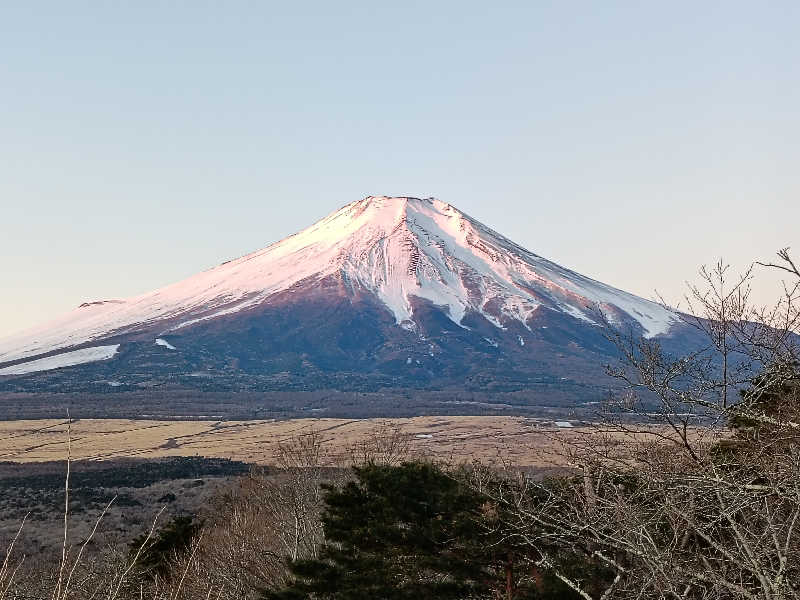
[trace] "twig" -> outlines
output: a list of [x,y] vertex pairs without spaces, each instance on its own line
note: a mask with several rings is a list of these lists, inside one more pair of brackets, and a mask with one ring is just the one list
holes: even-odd
[[63,544],[62,549],[62,555],[57,585],[53,598],[55,600],[59,600],[62,596],[61,590],[66,561],[68,534],[69,496],[70,473],[71,463],[71,418],[67,409],[67,450],[66,467],[65,490],[64,530]]
[[127,576],[134,567],[147,544],[152,537],[159,518],[166,508],[166,505],[164,505],[154,519],[150,529],[143,543],[142,543],[133,559],[124,572],[122,573],[115,589],[111,590],[110,589],[109,600],[114,600],[118,597],[122,584]]
[[73,575],[80,561],[84,551],[89,542],[92,540],[98,528],[100,523],[118,497],[115,495],[106,506],[96,521],[90,534],[84,542],[81,547],[70,572],[65,585],[64,590],[63,598],[67,599],[68,592]]

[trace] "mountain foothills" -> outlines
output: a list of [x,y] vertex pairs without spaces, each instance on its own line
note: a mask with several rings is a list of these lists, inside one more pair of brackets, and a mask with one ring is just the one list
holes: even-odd
[[312,226],[277,243],[164,288],[128,299],[87,302],[57,320],[0,341],[0,392],[191,390],[255,392],[332,390],[372,392],[397,389],[554,393],[584,402],[599,399],[608,383],[603,366],[613,360],[614,348],[604,336],[604,321],[636,335],[658,338],[677,349],[691,343],[690,334],[675,314],[658,304],[585,277],[526,250],[443,201],[401,197],[369,197],[345,206]]

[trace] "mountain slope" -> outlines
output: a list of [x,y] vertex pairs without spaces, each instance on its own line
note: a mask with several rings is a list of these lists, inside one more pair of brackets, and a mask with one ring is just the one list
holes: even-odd
[[[533,376],[562,378],[579,364],[585,373],[594,375],[610,351],[598,330],[602,318],[646,336],[671,336],[678,322],[676,315],[657,304],[575,273],[524,249],[450,205],[434,199],[369,197],[343,207],[310,227],[268,247],[156,291],[124,300],[89,302],[53,322],[0,341],[0,378],[30,373],[29,362],[85,348],[119,346],[115,353],[89,352],[84,366],[71,366],[69,379],[74,385],[82,372],[106,375],[127,385],[141,385],[141,380],[183,382],[194,373],[214,373],[214,382],[236,380],[236,386],[275,387],[278,372],[286,385],[310,388],[322,386],[349,387],[349,379],[369,388],[397,385],[454,386],[469,373],[523,384]],[[552,365],[554,356],[567,353],[573,358]]]

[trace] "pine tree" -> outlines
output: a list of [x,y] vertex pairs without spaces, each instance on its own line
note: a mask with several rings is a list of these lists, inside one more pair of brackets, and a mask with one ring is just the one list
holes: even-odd
[[286,600],[312,597],[336,600],[362,600],[367,598],[424,600],[428,599],[467,598],[486,591],[493,574],[479,561],[484,549],[477,516],[484,499],[433,465],[426,463],[407,463],[397,467],[370,465],[355,469],[356,478],[341,488],[327,487],[323,520],[328,542],[317,560],[297,561],[290,566],[296,582],[270,598]]
[[773,429],[785,420],[794,421],[800,411],[800,365],[794,364],[788,366],[774,366],[766,368],[763,372],[754,378],[751,386],[740,391],[741,399],[738,412],[729,421],[729,426],[736,431],[740,438],[757,440],[760,433]]
[[[355,479],[340,487],[325,486],[324,530],[327,542],[316,559],[295,561],[289,566],[295,580],[282,590],[265,594],[268,600],[433,600],[489,598],[507,600],[577,600],[577,594],[561,582],[534,567],[539,553],[515,538],[507,521],[509,507],[478,492],[469,483],[469,470],[445,471],[431,463],[413,462],[397,466],[369,465],[354,469]],[[582,576],[601,577],[586,558],[571,554],[563,557],[566,568]]]
[[178,556],[188,550],[202,526],[202,521],[197,521],[192,515],[176,516],[148,540],[147,534],[140,535],[129,544],[130,557],[134,557],[138,555],[137,566],[146,574],[151,577],[165,577],[169,574],[172,561]]

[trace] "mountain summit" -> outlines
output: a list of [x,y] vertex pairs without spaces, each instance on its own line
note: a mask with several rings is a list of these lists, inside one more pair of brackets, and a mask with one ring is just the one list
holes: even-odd
[[[566,269],[523,248],[443,201],[406,197],[369,197],[349,204],[306,229],[254,253],[227,262],[175,284],[130,299],[87,302],[58,320],[0,341],[0,379],[60,369],[74,373],[101,369],[122,382],[151,367],[151,377],[173,381],[198,373],[228,382],[234,372],[239,385],[247,386],[249,376],[259,389],[274,385],[345,386],[348,373],[363,383],[374,373],[376,386],[420,384],[433,387],[458,385],[459,377],[490,373],[498,368],[515,371],[514,381],[525,382],[525,374],[553,361],[541,353],[606,355],[598,338],[598,316],[645,336],[668,336],[679,319],[664,307]],[[580,361],[597,362],[598,357],[584,356]]]

